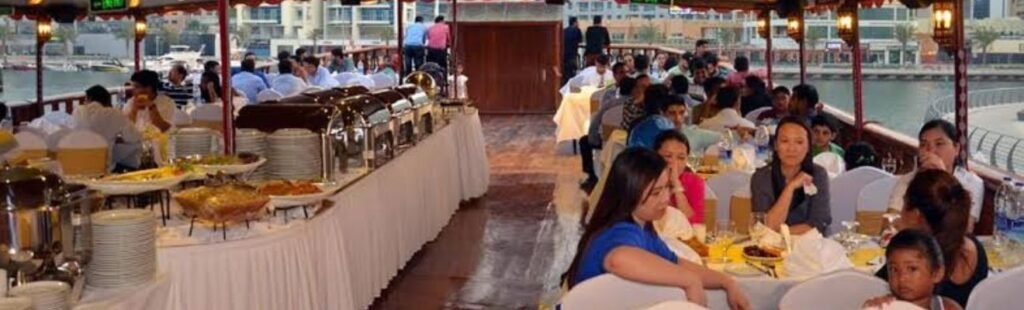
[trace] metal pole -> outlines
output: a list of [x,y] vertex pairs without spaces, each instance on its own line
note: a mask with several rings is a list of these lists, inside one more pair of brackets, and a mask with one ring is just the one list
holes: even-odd
[[861,140],[863,136],[864,119],[863,92],[862,61],[862,53],[861,46],[859,42],[859,18],[853,18],[852,25],[854,38],[852,47],[853,69],[852,68],[855,111],[855,118],[856,135],[857,142]]
[[805,45],[805,41],[802,37],[798,42],[799,48],[799,64],[800,84],[805,84],[806,74],[806,68]]
[[234,131],[233,122],[232,91],[230,75],[230,52],[228,26],[228,16],[227,11],[229,8],[228,0],[217,0],[217,11],[219,26],[219,40],[221,48],[220,55],[221,60],[220,71],[222,86],[223,125],[224,145],[225,153],[230,154],[234,153],[234,143],[233,139]]
[[141,40],[136,37],[134,40],[134,71],[136,72],[140,71],[141,66],[140,57],[140,44]]
[[43,91],[43,50],[46,42],[42,42],[38,37],[38,31],[37,33],[37,37],[36,64],[36,88],[37,102],[38,112],[40,117],[45,114],[45,109],[43,105],[44,98]]
[[964,5],[963,1],[954,1],[954,44],[955,48],[954,55],[955,71],[954,75],[955,81],[955,123],[958,133],[958,141],[960,146],[958,158],[964,165],[967,165],[969,157],[968,148],[969,148],[968,133],[968,104],[967,65],[969,61],[966,54],[965,44],[964,21]]
[[770,16],[769,18],[769,25],[767,26],[769,29],[768,34],[765,39],[766,41],[765,62],[766,62],[767,85],[770,87],[774,87],[772,80],[773,70],[772,37],[772,32],[770,24]]
[[405,0],[397,0],[397,9],[398,13],[397,22],[397,40],[396,44],[397,48],[397,57],[398,61],[401,65],[394,71],[398,72],[398,76],[402,77],[406,74],[404,65],[405,65],[403,57],[404,52],[403,48],[404,36],[404,4]]
[[451,44],[451,61],[448,62],[448,71],[451,76],[453,76],[453,89],[452,94],[454,98],[458,98],[458,78],[456,70],[451,70],[458,67],[453,64],[457,62],[458,48],[458,0],[452,0],[452,12]]

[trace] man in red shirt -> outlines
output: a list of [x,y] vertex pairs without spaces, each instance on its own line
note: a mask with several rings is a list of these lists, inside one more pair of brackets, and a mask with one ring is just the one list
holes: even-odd
[[435,23],[427,30],[427,62],[433,62],[439,65],[447,74],[448,56],[447,48],[451,45],[451,37],[449,25],[445,23],[444,16],[439,16],[435,18]]

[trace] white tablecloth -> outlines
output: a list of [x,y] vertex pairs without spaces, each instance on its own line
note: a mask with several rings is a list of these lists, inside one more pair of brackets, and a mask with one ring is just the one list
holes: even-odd
[[139,286],[120,289],[102,289],[86,288],[81,300],[74,308],[76,310],[124,310],[147,309],[159,309],[165,305],[168,299],[170,290],[170,283],[169,276],[165,273],[161,273],[156,276],[153,281]]
[[583,87],[579,93],[567,93],[563,98],[553,120],[557,124],[556,135],[556,142],[578,139],[587,133],[588,128],[591,115],[590,100],[593,93],[598,89],[594,87]]
[[360,181],[331,198],[336,204],[303,226],[254,238],[217,244],[164,248],[158,250],[160,268],[171,275],[171,293],[165,309],[363,309],[370,305],[387,283],[423,244],[434,238],[447,223],[460,201],[485,195],[489,181],[489,173],[479,117],[475,114],[456,117],[452,123]]

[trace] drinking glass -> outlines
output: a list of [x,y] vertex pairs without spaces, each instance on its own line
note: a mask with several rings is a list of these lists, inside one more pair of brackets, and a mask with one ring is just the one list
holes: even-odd
[[844,230],[839,238],[839,242],[849,251],[852,251],[859,243],[857,235],[856,228],[860,226],[859,222],[851,220],[852,221],[841,221],[841,224],[844,228]]
[[[728,251],[735,239],[736,235],[734,228],[734,222],[724,220],[716,223],[716,228],[714,242],[709,247],[709,255],[712,259],[716,256],[719,257],[718,263],[726,263],[730,262],[728,255]],[[717,254],[720,253],[719,255],[711,255],[712,251]]]
[[880,246],[886,247],[893,236],[898,233],[897,222],[901,215],[897,213],[886,213],[882,215],[885,220],[885,224],[881,232],[880,239]]
[[753,234],[758,224],[765,225],[765,221],[766,213],[764,212],[751,212],[751,220],[749,223],[748,234]]

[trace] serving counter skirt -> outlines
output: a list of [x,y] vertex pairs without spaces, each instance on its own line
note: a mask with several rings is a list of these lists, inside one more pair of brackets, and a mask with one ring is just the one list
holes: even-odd
[[450,125],[435,133],[387,164],[330,198],[334,205],[303,226],[256,238],[208,245],[162,248],[157,251],[161,270],[168,273],[172,284],[167,309],[363,309],[369,306],[397,273],[421,246],[435,238],[457,209],[461,201],[479,197],[487,193],[489,173],[481,124],[477,113],[457,116]]

